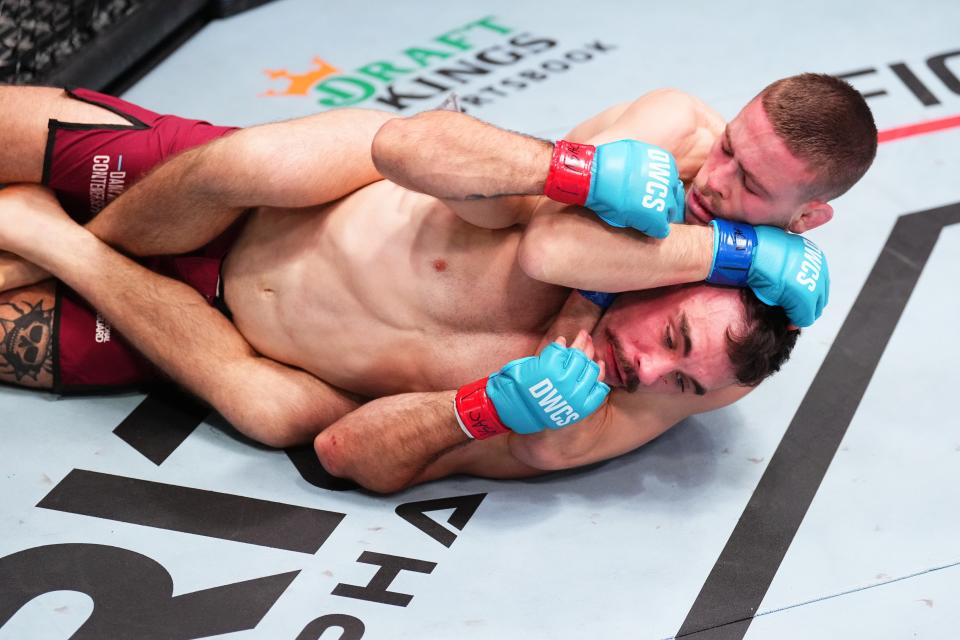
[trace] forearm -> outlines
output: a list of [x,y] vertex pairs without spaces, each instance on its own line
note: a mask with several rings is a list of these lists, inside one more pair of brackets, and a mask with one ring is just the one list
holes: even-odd
[[[383,126],[374,139],[372,150],[373,162],[383,176],[409,189],[451,201],[483,200],[496,197],[543,194],[554,146],[548,142],[498,128],[466,115],[453,112],[429,111],[409,118],[392,120]],[[501,208],[481,208],[457,207],[457,214],[478,226],[496,228],[508,226],[517,214],[516,207],[505,206]]]
[[349,478],[374,491],[388,494],[416,484],[459,473],[498,478],[525,477],[543,472],[511,456],[507,435],[477,441],[469,439],[459,427],[452,408],[456,391],[437,392],[404,394],[374,400],[345,416],[322,432],[315,441],[315,449],[322,464],[332,475]]
[[574,290],[569,296],[548,330],[545,333],[536,351],[538,353],[548,344],[561,336],[565,338],[568,344],[573,343],[580,331],[592,332],[604,312],[598,305],[592,302]]
[[345,416],[323,431],[315,440],[315,449],[321,464],[333,475],[350,479],[369,489],[383,493],[393,492],[413,484],[426,468],[446,451],[469,444],[469,438],[459,429],[453,414],[453,392],[403,394],[374,400]]
[[670,235],[662,241],[629,229],[610,229],[583,210],[572,211],[568,208],[557,211],[543,212],[535,216],[526,228],[518,256],[520,265],[530,277],[549,283],[576,288],[612,292],[619,292],[701,281],[709,274],[713,256],[713,230],[710,226],[672,225]]

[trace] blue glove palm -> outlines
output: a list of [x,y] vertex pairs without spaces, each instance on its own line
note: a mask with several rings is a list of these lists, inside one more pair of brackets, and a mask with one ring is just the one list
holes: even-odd
[[611,226],[633,228],[653,237],[664,238],[669,234],[669,223],[683,221],[684,207],[683,185],[679,178],[675,160],[670,153],[656,146],[633,140],[622,140],[597,146],[591,170],[591,183],[585,205]]
[[575,423],[592,414],[604,401],[610,390],[609,386],[598,380],[599,366],[587,357],[583,351],[550,342],[539,355],[513,360],[487,379],[486,393],[493,403],[502,422],[516,433],[529,434],[548,429],[555,429]]

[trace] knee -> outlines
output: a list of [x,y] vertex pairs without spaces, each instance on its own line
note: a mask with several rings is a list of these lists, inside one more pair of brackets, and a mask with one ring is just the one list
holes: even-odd
[[268,447],[279,449],[283,449],[309,442],[309,438],[282,412],[274,410],[270,405],[252,410],[248,409],[241,415],[231,415],[230,411],[224,412],[224,416],[235,428],[246,436]]
[[15,206],[21,208],[29,208],[33,209],[53,206],[61,209],[59,202],[51,190],[38,184],[18,183],[0,188],[0,206]]
[[263,432],[256,437],[257,440],[268,447],[279,449],[284,449],[300,445],[304,442],[300,435],[289,430],[277,429]]

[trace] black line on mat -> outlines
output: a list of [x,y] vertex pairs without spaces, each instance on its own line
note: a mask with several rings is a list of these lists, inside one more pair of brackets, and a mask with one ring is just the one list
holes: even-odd
[[940,102],[937,98],[920,80],[907,65],[900,63],[890,64],[890,68],[924,106],[928,107],[940,104]]
[[78,469],[74,469],[38,503],[37,507],[140,525],[303,553],[315,554],[344,518],[346,514],[234,495]]
[[159,388],[153,390],[112,432],[155,464],[159,466],[176,450],[206,417],[211,410],[184,392],[174,388]]
[[813,499],[849,425],[940,234],[944,226],[960,223],[960,203],[899,217],[872,270],[738,522],[676,636],[695,640],[742,640]]

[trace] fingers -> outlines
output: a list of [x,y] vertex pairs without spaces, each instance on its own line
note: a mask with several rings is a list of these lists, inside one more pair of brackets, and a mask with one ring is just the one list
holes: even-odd
[[593,359],[595,355],[595,349],[590,335],[584,330],[580,330],[577,335],[574,341],[570,346],[579,349],[585,353],[589,359]]
[[[577,375],[578,379],[583,379],[587,374],[592,365],[596,365],[599,371],[596,378],[599,382],[606,378],[606,366],[602,358],[597,358],[596,349],[589,333],[582,329],[568,348],[580,349],[586,356],[587,360],[586,365]],[[564,336],[558,336],[553,342],[561,347],[567,347],[567,342]],[[572,354],[567,353],[564,368],[572,361]]]

